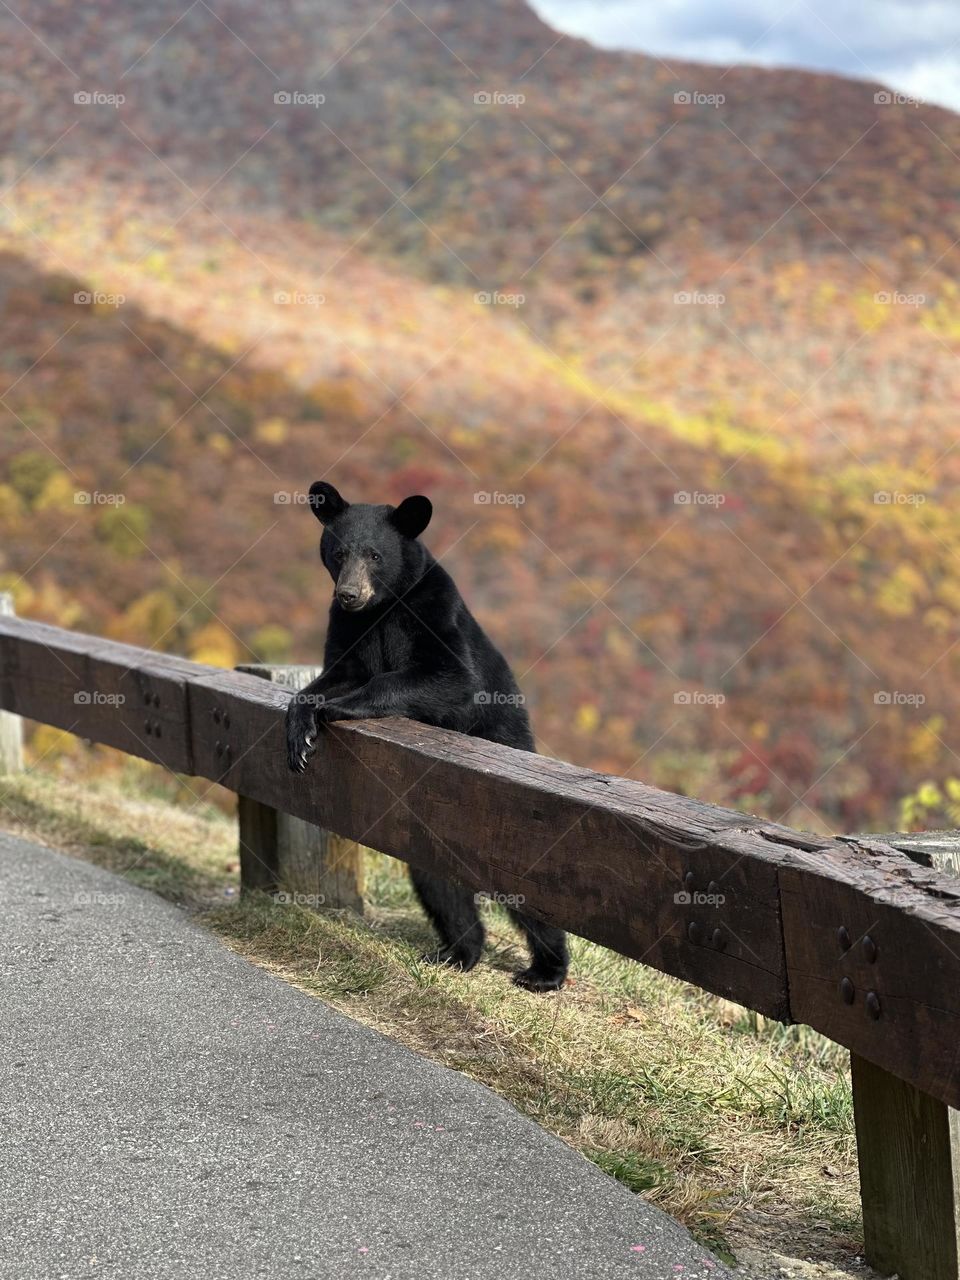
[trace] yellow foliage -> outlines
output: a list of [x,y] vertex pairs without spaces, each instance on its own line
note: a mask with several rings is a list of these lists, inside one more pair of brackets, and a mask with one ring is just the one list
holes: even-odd
[[582,704],[577,710],[575,719],[576,727],[580,730],[586,732],[594,732],[600,723],[600,714],[595,704]]
[[20,496],[12,486],[5,484],[0,484],[0,519],[6,527],[15,527],[18,522],[24,515],[26,509]]
[[34,504],[34,509],[39,512],[49,510],[73,511],[76,507],[75,498],[76,488],[74,483],[66,472],[58,470],[49,476],[44,485]]
[[173,598],[164,590],[156,589],[135,600],[109,628],[110,637],[130,643],[145,645],[159,644],[169,633],[178,621],[180,612]]
[[231,455],[233,448],[232,442],[228,436],[221,432],[211,433],[207,440],[208,445],[223,458],[229,457]]
[[926,592],[926,584],[921,573],[911,565],[904,564],[898,567],[894,572],[881,586],[877,599],[877,606],[889,616],[898,617],[909,616],[917,611],[917,598]]
[[942,606],[933,606],[923,614],[923,623],[925,627],[934,632],[944,634],[952,630],[954,623],[954,615]]
[[[53,579],[47,576],[29,601],[29,612],[33,616],[61,627],[70,628],[84,621],[84,607]],[[17,608],[21,608],[20,600],[17,600]]]
[[281,417],[272,417],[257,425],[255,429],[255,438],[262,443],[272,445],[281,445],[286,441],[289,435],[289,424]]
[[484,546],[494,550],[509,551],[519,550],[526,545],[524,531],[518,525],[506,520],[502,520],[494,523],[481,533],[481,541]]
[[943,716],[936,715],[907,734],[905,752],[906,758],[916,767],[929,767],[934,765],[939,757],[942,745],[940,737],[943,731],[945,723]]
[[215,621],[211,621],[197,631],[191,639],[190,656],[194,661],[220,667],[232,668],[238,663],[238,645],[231,633],[221,624]]
[[38,725],[31,737],[29,751],[33,764],[42,760],[49,763],[61,758],[77,755],[80,749],[80,743],[77,737],[63,730],[46,725]]

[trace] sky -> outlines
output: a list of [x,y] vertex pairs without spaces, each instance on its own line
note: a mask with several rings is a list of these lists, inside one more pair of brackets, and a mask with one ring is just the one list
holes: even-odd
[[904,94],[960,111],[960,0],[533,0],[533,6],[551,26],[608,48],[631,49],[662,56],[717,63],[746,63],[824,70],[879,82]]

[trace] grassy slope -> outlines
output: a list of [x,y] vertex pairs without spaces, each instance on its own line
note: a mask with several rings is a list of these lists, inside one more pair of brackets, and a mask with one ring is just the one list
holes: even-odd
[[121,777],[88,784],[81,778],[36,771],[0,785],[0,824],[55,844],[195,910],[233,949],[340,1010],[491,1087],[541,1124],[589,1155],[600,1166],[681,1219],[725,1256],[761,1241],[764,1250],[840,1264],[857,1249],[857,1187],[846,1057],[840,1049],[803,1028],[785,1029],[583,941],[574,940],[573,982],[557,997],[534,1001],[507,981],[519,958],[516,938],[501,917],[491,913],[488,961],[466,978],[423,965],[418,957],[429,937],[398,862],[371,854],[368,877],[369,913],[363,921],[276,904],[264,898],[237,900],[236,827],[210,800],[205,783],[162,780],[137,761],[126,761]]

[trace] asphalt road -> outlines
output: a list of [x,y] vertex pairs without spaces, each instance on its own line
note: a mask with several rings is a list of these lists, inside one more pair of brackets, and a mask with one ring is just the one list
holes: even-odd
[[271,1280],[597,1280],[723,1278],[731,1274],[672,1220],[633,1195],[482,1086],[433,1064],[246,963],[176,908],[108,873],[35,844],[0,835],[0,1108],[0,1276],[26,1280],[74,1280],[79,1277]]

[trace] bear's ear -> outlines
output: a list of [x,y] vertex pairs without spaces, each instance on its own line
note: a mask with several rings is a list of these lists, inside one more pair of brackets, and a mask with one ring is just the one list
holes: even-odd
[[427,497],[420,495],[406,497],[390,514],[389,519],[396,529],[403,535],[410,538],[415,538],[425,530],[432,516],[432,504]]
[[346,511],[350,504],[344,500],[336,489],[330,484],[324,481],[317,481],[312,484],[309,491],[308,500],[313,513],[322,524],[326,524],[333,520]]

